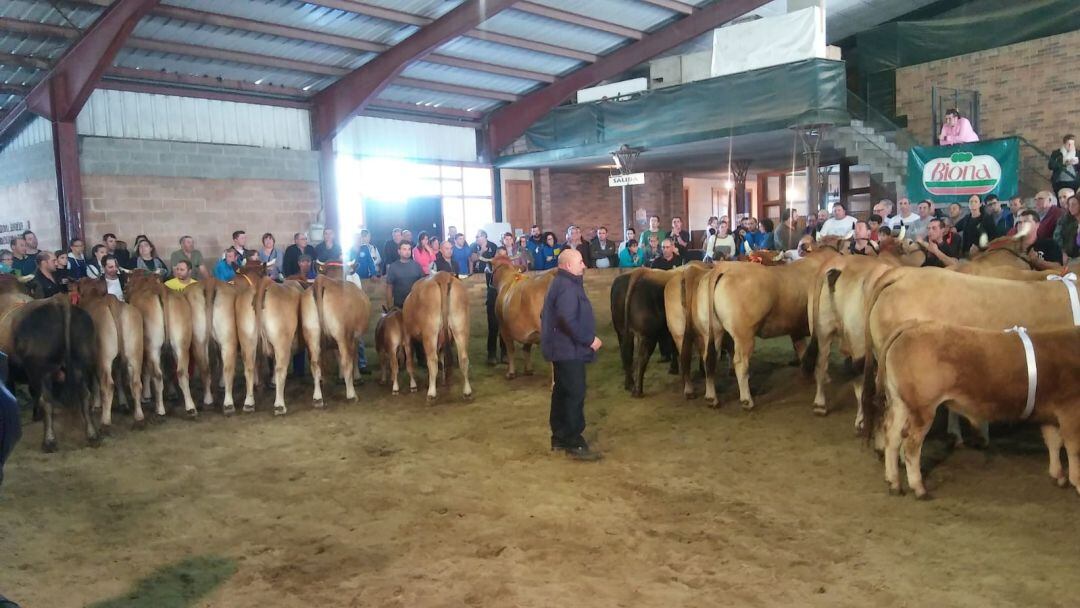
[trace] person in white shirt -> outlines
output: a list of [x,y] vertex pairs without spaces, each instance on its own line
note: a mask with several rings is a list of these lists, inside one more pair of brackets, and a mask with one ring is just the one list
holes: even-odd
[[854,217],[847,215],[847,210],[844,202],[836,202],[832,206],[833,217],[829,218],[822,226],[818,233],[824,236],[835,236],[843,238],[854,231],[856,221]]
[[894,216],[888,219],[886,224],[895,235],[901,224],[908,226],[915,222],[919,219],[919,215],[912,210],[910,201],[907,197],[899,199],[898,204],[898,213]]
[[934,206],[930,200],[923,200],[917,205],[918,215],[915,222],[904,222],[907,227],[906,238],[916,240],[926,238],[930,221],[934,219],[933,214]]
[[111,255],[107,255],[103,261],[102,276],[106,283],[107,289],[107,293],[114,295],[119,301],[124,302],[124,294],[123,290],[124,284],[120,276],[120,268],[117,258]]

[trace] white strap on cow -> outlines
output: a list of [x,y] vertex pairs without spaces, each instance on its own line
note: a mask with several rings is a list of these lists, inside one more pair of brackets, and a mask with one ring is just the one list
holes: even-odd
[[1021,416],[1021,420],[1026,420],[1032,413],[1034,409],[1035,403],[1037,384],[1037,369],[1034,348],[1026,328],[1015,326],[1004,331],[1007,333],[1014,333],[1018,334],[1022,342],[1024,348],[1028,378],[1028,386],[1027,399],[1024,411]]
[[1075,326],[1080,326],[1080,297],[1078,294],[1076,285],[1077,277],[1076,273],[1069,273],[1065,275],[1052,275],[1046,278],[1050,281],[1059,281],[1063,283],[1068,290],[1071,304],[1073,320]]

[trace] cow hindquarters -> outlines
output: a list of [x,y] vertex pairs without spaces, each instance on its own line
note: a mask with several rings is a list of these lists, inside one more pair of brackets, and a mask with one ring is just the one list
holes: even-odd
[[321,351],[322,330],[319,321],[317,306],[312,292],[308,290],[301,295],[300,304],[300,326],[310,363],[314,386],[313,393],[313,407],[320,408],[325,406],[322,390]]

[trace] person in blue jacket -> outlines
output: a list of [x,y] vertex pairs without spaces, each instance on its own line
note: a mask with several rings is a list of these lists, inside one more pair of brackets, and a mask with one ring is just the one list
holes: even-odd
[[543,243],[538,250],[535,261],[536,265],[536,270],[547,270],[558,267],[558,258],[562,250],[561,246],[557,243],[557,239],[554,233],[550,232],[545,232]]
[[224,257],[218,261],[213,270],[214,277],[219,280],[224,282],[228,282],[234,279],[236,275],[237,261],[237,251],[231,247],[224,252]]
[[356,264],[354,271],[360,279],[369,279],[378,275],[378,270],[377,262],[373,255],[374,247],[369,244],[370,234],[365,228],[355,238],[354,244],[349,253],[349,259]]
[[454,243],[452,255],[453,267],[458,275],[470,275],[470,260],[472,252],[466,241],[464,233],[457,233],[454,238]]
[[596,325],[592,307],[583,286],[583,276],[586,264],[577,249],[569,248],[561,253],[558,260],[558,270],[547,292],[541,314],[541,344],[543,357],[553,365],[553,383],[549,421],[551,432],[551,450],[565,450],[571,456],[580,460],[597,460],[600,453],[591,450],[582,434],[585,428],[586,364],[595,360],[597,351],[603,346],[596,334]]
[[620,250],[619,255],[619,268],[636,268],[643,265],[643,255],[639,247],[638,241],[633,238],[626,242],[626,247]]

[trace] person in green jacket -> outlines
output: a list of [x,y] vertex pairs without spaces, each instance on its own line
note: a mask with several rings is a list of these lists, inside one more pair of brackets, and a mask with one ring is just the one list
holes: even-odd
[[660,220],[659,216],[654,215],[649,217],[649,229],[643,232],[638,242],[647,247],[649,245],[651,236],[656,235],[657,239],[657,243],[662,243],[664,239],[668,238],[668,232],[660,229]]
[[634,268],[641,267],[644,262],[642,253],[636,240],[632,239],[627,242],[627,246],[619,252],[619,268]]

